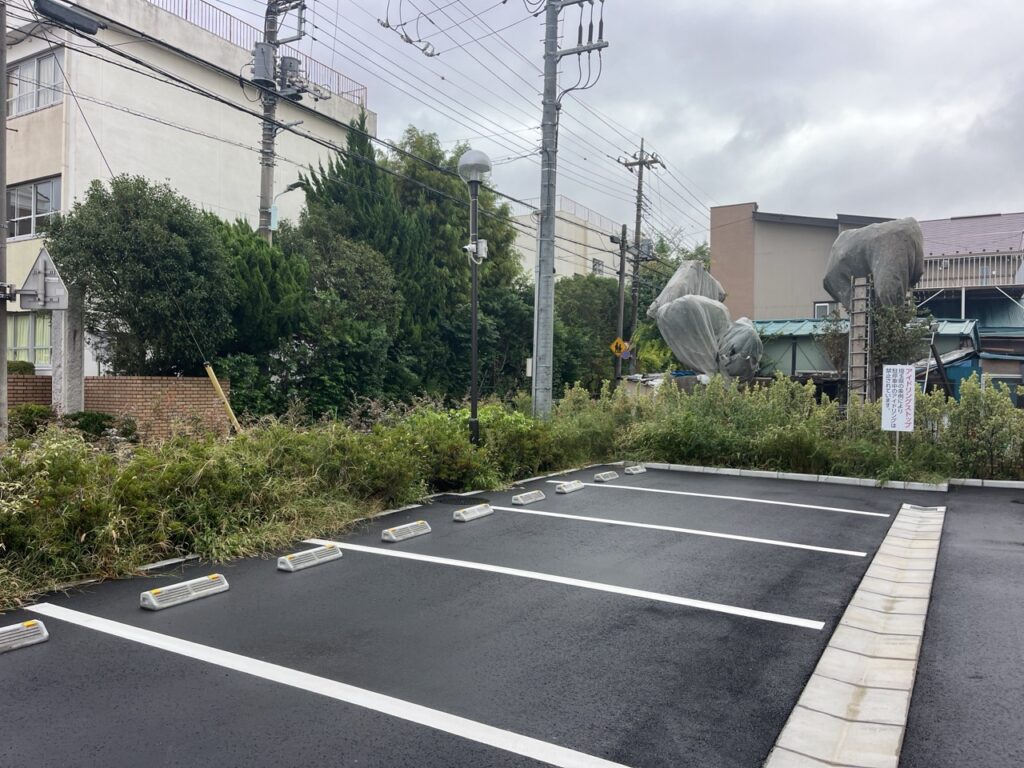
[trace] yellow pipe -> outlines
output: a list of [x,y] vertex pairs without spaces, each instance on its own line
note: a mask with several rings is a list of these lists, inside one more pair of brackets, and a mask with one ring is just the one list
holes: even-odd
[[204,367],[211,382],[216,392],[223,404],[229,419],[236,433],[240,434],[242,430],[230,404],[218,380],[212,367],[208,362],[204,362]]

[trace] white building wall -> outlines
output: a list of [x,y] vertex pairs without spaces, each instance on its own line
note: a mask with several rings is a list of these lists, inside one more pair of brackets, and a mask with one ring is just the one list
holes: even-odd
[[[619,233],[619,227],[606,218],[559,195],[555,235],[555,276],[587,275],[593,271],[595,259],[603,263],[603,275],[610,276],[617,274],[618,266],[618,248],[610,242],[609,235]],[[535,276],[537,257],[537,221],[532,213],[526,213],[515,217],[518,224],[515,245],[519,252],[524,271],[532,280]]]
[[[257,114],[249,114],[133,70],[146,69],[73,34],[54,28],[44,28],[49,41],[30,37],[9,47],[8,58],[12,63],[65,41],[72,47],[64,49],[63,69],[78,102],[65,93],[62,103],[10,119],[9,150],[8,185],[61,174],[63,209],[66,213],[94,179],[107,180],[111,174],[133,174],[166,183],[204,209],[226,219],[243,218],[257,226],[260,174],[258,147],[261,133],[260,105],[254,87],[240,88],[238,74],[247,76],[252,53],[144,0],[77,0],[80,5],[111,22],[96,38]],[[358,116],[361,106],[340,96],[316,103],[306,97],[301,104],[281,100],[277,117],[283,122],[303,121],[299,129],[343,147],[346,142],[346,125]],[[331,157],[332,149],[287,131],[278,136],[275,193],[283,191],[301,172]],[[42,244],[41,239],[20,239],[9,243],[8,281],[21,285]],[[280,219],[296,219],[304,202],[300,189],[277,198]],[[376,115],[367,112],[367,130],[376,132]],[[158,39],[160,44],[143,40],[132,29]],[[86,373],[97,373],[95,359],[86,362]],[[30,6],[29,0],[13,0],[12,8]]]

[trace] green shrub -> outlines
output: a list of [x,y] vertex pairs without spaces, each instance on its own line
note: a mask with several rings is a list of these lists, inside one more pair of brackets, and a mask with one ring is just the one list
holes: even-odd
[[597,397],[578,386],[568,389],[548,420],[536,421],[524,413],[528,401],[509,406],[488,402],[480,408],[481,445],[470,444],[466,409],[447,410],[428,403],[394,408],[368,402],[352,425],[334,421],[305,424],[266,419],[230,440],[179,436],[160,444],[138,446],[90,437],[124,427],[105,414],[76,413],[55,426],[45,405],[11,408],[12,441],[0,451],[0,610],[25,596],[77,578],[125,575],[143,563],[192,552],[214,560],[261,552],[310,536],[335,534],[358,517],[423,498],[428,492],[491,488],[528,475],[617,458],[870,477],[882,480],[933,480],[953,476],[1024,480],[1024,412],[1012,407],[1007,390],[972,379],[962,384],[962,401],[951,401],[936,393],[917,396],[915,432],[901,435],[898,454],[895,435],[881,431],[879,403],[855,404],[845,410],[825,396],[816,402],[813,388],[781,378],[767,385],[744,388],[717,379],[688,393],[666,383],[654,396],[636,396],[604,387]]
[[35,375],[35,366],[31,361],[13,360],[8,360],[7,365],[7,371],[9,375]]
[[536,475],[540,470],[554,467],[554,449],[551,424],[545,421],[536,421],[516,410],[510,410],[500,405],[486,405],[479,411],[481,438],[487,458],[504,482]]
[[467,488],[483,488],[492,487],[500,483],[501,477],[489,461],[487,452],[469,441],[469,410],[444,411],[422,408],[414,411],[396,428],[403,434],[406,445],[415,452],[420,461],[424,479],[429,488],[438,491],[449,491]]
[[117,419],[114,415],[98,412],[82,411],[63,416],[61,420],[64,425],[77,429],[85,435],[90,437],[97,438],[103,436],[107,430],[112,428]]
[[35,434],[41,427],[54,419],[55,415],[50,406],[35,404],[22,404],[11,408],[8,413],[9,433],[12,438],[29,436]]

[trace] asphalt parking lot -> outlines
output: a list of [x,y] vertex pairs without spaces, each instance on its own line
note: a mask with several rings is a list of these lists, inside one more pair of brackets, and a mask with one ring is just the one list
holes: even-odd
[[[216,766],[296,765],[393,766],[758,766],[765,759],[901,503],[933,504],[939,494],[652,470],[633,477],[612,466],[566,474],[589,484],[577,493],[558,495],[547,478],[523,486],[546,491],[547,499],[520,508],[510,502],[523,489],[483,494],[498,511],[470,523],[452,523],[453,505],[437,503],[379,518],[338,539],[344,558],[296,573],[278,572],[274,559],[247,559],[220,566],[188,563],[151,576],[87,587],[0,618],[0,625],[41,618],[50,630],[50,641],[0,656],[1,765]],[[230,591],[159,612],[139,609],[139,592],[217,571],[229,580]],[[433,533],[393,545],[380,542],[381,529],[421,519],[429,521]],[[620,477],[604,485],[591,482],[600,469],[617,469]]]
[[1024,600],[1024,489],[951,488],[947,502],[954,514],[948,516],[943,535],[921,656],[900,764],[901,768],[956,768],[969,765],[990,768],[1013,768],[1024,764]]

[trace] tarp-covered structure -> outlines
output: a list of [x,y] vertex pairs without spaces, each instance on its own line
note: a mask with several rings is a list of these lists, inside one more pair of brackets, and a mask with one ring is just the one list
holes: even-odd
[[733,322],[723,301],[726,295],[721,284],[708,273],[702,262],[693,260],[683,262],[647,311],[648,316],[655,319],[662,336],[678,360],[686,367],[703,374],[712,375],[716,374],[748,380],[752,379],[759,368],[763,347],[753,323],[745,317]]
[[891,306],[903,303],[909,290],[919,281],[924,272],[923,234],[919,223],[911,217],[845,231],[840,234],[832,246],[822,287],[849,311],[851,307],[852,279],[872,276],[875,298],[883,306]]

